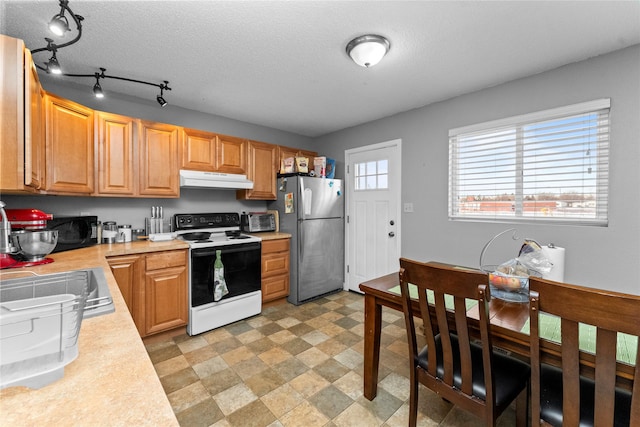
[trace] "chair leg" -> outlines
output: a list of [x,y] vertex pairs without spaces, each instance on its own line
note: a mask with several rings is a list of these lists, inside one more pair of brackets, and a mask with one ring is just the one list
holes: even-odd
[[528,383],[527,386],[519,395],[516,399],[516,427],[527,427],[528,425],[529,410],[530,388]]
[[410,376],[410,393],[409,404],[410,402],[409,411],[409,427],[416,427],[417,421],[418,399],[418,383],[416,369],[417,368],[413,367]]

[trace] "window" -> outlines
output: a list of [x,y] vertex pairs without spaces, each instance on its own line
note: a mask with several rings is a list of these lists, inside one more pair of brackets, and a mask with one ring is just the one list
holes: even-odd
[[355,191],[371,190],[388,189],[388,160],[383,160],[373,161],[355,164]]
[[519,222],[541,221],[555,223],[599,225],[606,226],[608,219],[609,126],[610,99],[604,99],[570,106],[449,130],[449,219],[464,220]]

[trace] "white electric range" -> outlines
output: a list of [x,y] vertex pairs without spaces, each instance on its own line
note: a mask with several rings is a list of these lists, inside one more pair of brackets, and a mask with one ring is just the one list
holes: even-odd
[[[173,219],[174,231],[178,238],[188,242],[190,247],[189,266],[189,320],[187,331],[189,335],[196,335],[260,313],[262,305],[261,282],[261,238],[240,233],[240,215],[236,213],[197,213],[195,214],[176,214]],[[213,266],[218,249],[221,253],[221,259],[224,266],[224,276],[229,293],[216,301],[214,293]]]

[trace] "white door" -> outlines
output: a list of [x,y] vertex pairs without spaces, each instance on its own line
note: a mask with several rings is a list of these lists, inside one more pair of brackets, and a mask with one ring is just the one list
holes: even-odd
[[359,284],[370,279],[398,271],[399,267],[401,219],[400,199],[401,189],[401,139],[386,142],[345,151],[346,178],[345,182],[346,216],[345,251],[346,255],[345,274],[345,289],[359,292]]

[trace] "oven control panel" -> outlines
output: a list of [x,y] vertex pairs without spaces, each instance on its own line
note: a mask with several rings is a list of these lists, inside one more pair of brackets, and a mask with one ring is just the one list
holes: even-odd
[[240,215],[237,213],[200,213],[196,214],[174,214],[174,230],[184,230],[206,228],[240,227]]

